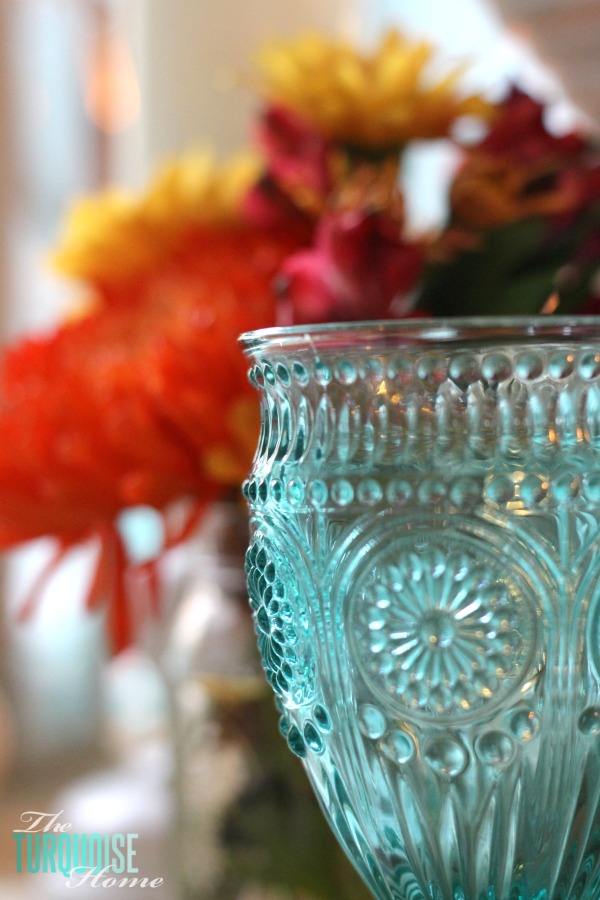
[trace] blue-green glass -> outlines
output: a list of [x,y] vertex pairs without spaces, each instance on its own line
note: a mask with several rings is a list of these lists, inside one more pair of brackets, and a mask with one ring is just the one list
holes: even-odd
[[464,320],[315,327],[265,331],[243,337],[252,381],[261,391],[262,433],[246,493],[251,511],[251,541],[247,557],[248,585],[265,672],[279,700],[282,734],[303,762],[331,825],[375,897],[402,900],[596,900],[600,892],[600,319]]

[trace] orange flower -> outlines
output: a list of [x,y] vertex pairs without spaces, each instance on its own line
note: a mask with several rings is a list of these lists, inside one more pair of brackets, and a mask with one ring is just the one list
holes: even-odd
[[544,220],[548,228],[568,226],[585,207],[597,200],[600,181],[598,164],[581,135],[574,132],[556,136],[546,128],[544,106],[515,87],[498,109],[498,114],[488,133],[480,143],[466,148],[464,162],[454,178],[450,190],[450,226],[432,246],[429,256],[435,262],[449,262],[464,250],[479,250],[483,243],[483,233],[526,220]]
[[456,177],[451,189],[451,205],[456,221],[473,230],[492,228],[533,216],[548,216],[555,215],[569,208],[570,196],[560,189],[532,192],[530,186],[554,175],[554,170],[548,166],[531,164],[518,166],[512,161],[474,155],[468,165]]
[[544,106],[517,89],[513,89],[499,109],[499,115],[485,138],[468,152],[465,163],[453,182],[450,199],[453,216],[457,223],[473,230],[499,227],[508,223],[537,216],[551,217],[579,209],[586,189],[590,167],[585,142],[579,134],[573,133],[557,136],[547,130],[544,120]]
[[[239,484],[247,471],[256,442],[258,421],[249,419],[248,409],[255,401],[246,377],[246,365],[235,341],[240,331],[272,324],[275,316],[271,281],[283,257],[292,250],[289,239],[235,225],[219,229],[197,228],[187,252],[167,261],[120,303],[102,304],[85,317],[67,323],[49,337],[27,340],[6,352],[0,368],[0,546],[7,547],[45,534],[58,537],[63,549],[90,536],[100,536],[103,548],[92,590],[94,596],[111,584],[110,599],[121,611],[113,616],[113,637],[120,647],[130,638],[127,606],[122,599],[126,560],[113,523],[121,509],[142,503],[164,511],[173,501],[190,496],[198,503],[210,502],[229,485]],[[216,466],[220,453],[228,465]]]

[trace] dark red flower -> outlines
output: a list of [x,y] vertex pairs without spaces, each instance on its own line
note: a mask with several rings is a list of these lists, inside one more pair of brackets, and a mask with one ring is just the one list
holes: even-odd
[[311,242],[315,226],[315,219],[296,206],[290,197],[270,175],[266,174],[248,192],[244,200],[242,212],[245,219],[252,226],[269,231],[279,231],[283,230],[290,236],[294,235],[298,245],[307,244]]
[[332,144],[307,121],[286,107],[269,106],[259,121],[256,138],[266,157],[269,175],[293,200],[299,208],[317,212],[332,189],[331,163]]
[[500,107],[498,116],[494,119],[487,135],[476,149],[488,155],[508,157],[519,163],[530,163],[545,157],[549,157],[562,160],[578,155],[585,146],[585,139],[580,133],[570,132],[563,135],[552,134],[548,129],[544,119],[546,107],[526,93],[514,86],[509,95]]
[[422,245],[404,240],[398,222],[385,211],[346,210],[329,213],[322,218],[318,228],[314,247],[296,253],[286,260],[281,271],[283,323],[302,323],[387,318],[405,315],[410,309],[409,296],[422,270],[424,253]]
[[463,161],[450,187],[450,217],[448,229],[433,246],[432,257],[441,260],[454,258],[456,246],[480,245],[484,232],[529,219],[544,220],[544,231],[550,241],[570,230],[582,213],[586,213],[600,199],[600,157],[589,140],[579,133],[553,134],[545,124],[545,106],[516,88],[500,108],[488,134],[479,144],[466,148]]

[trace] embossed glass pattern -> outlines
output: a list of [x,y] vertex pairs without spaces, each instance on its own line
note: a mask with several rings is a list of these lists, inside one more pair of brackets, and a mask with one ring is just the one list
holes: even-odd
[[247,558],[248,585],[265,672],[278,698],[282,733],[304,764],[334,831],[375,896],[397,900],[597,900],[600,891],[600,320],[542,318],[534,320],[466,320],[326,326],[263,331],[242,338],[251,363],[250,378],[261,392],[262,432],[251,475],[244,487],[251,511],[251,540]]

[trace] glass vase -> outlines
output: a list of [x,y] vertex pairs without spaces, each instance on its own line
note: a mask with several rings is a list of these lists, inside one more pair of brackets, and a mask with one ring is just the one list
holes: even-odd
[[261,393],[262,430],[252,472],[244,488],[253,518],[246,565],[249,592],[264,670],[281,706],[281,726],[291,750],[301,758],[333,830],[375,897],[399,900],[596,900],[600,889],[600,320],[546,318],[421,321],[275,329],[246,335],[242,343],[252,363],[249,377]]
[[[161,668],[168,686],[173,726],[175,821],[173,850],[178,880],[177,900],[328,900],[338,896],[348,900],[365,900],[366,890],[355,881],[352,869],[327,827],[298,763],[289,755],[277,727],[278,713],[262,676],[245,587],[244,556],[248,535],[247,513],[237,491],[236,497],[218,503],[207,513],[196,536],[170,554],[164,581],[174,596],[164,629]],[[301,850],[290,856],[287,848],[295,843]]]

